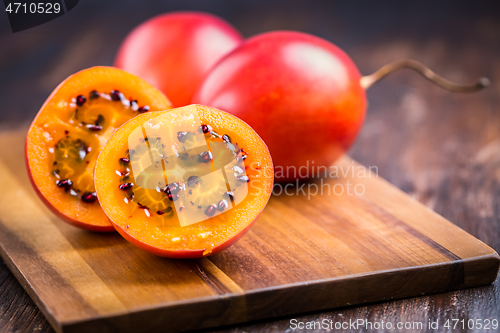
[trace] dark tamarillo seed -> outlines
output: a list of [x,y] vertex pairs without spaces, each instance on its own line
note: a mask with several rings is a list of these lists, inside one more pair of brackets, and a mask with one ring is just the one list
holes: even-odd
[[112,101],[121,101],[124,96],[120,91],[116,90],[112,90],[110,94]]
[[188,136],[188,132],[180,131],[177,134],[177,138],[179,142],[184,143],[186,140]]
[[229,207],[228,202],[224,199],[223,199],[218,203],[217,208],[219,211],[223,211]]
[[97,125],[87,124],[86,126],[89,130],[94,131],[98,131],[102,130],[103,127],[101,125]]
[[179,195],[178,194],[170,193],[168,195],[168,199],[171,201],[176,201],[179,197]]
[[199,162],[204,163],[209,163],[212,159],[212,155],[210,151],[204,151],[206,152],[202,152],[199,156]]
[[135,185],[132,183],[123,183],[119,185],[119,189],[122,190],[127,190],[133,187]]
[[96,99],[100,97],[99,93],[95,90],[92,90],[89,94],[89,99],[92,100]]
[[172,183],[174,184],[167,185],[164,189],[163,191],[168,194],[177,194],[181,191],[181,187],[176,183]]
[[83,106],[83,105],[86,101],[86,97],[82,95],[78,95],[76,98],[76,105],[79,106]]
[[64,179],[62,180],[58,180],[56,183],[57,186],[61,188],[64,188],[66,192],[68,192],[73,184],[71,180],[69,179]]
[[97,196],[96,192],[86,192],[82,195],[81,199],[83,202],[88,203],[93,203],[97,201]]
[[205,213],[208,216],[213,216],[215,213],[217,209],[217,206],[215,204],[211,204],[213,205],[210,205],[206,208]]
[[191,176],[187,179],[187,183],[188,187],[192,188],[196,186],[200,182],[200,178],[196,176]]
[[64,179],[62,180],[58,180],[56,183],[58,187],[67,187],[72,185],[73,184],[71,180],[69,179]]
[[199,129],[202,133],[207,134],[211,132],[212,131],[212,127],[210,125],[202,124],[199,128]]

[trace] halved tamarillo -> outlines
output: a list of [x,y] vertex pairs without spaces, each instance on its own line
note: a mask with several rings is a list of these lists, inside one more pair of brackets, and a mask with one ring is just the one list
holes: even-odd
[[249,229],[269,200],[273,184],[273,167],[268,148],[254,130],[241,120],[225,112],[196,104],[167,111],[142,114],[127,122],[114,133],[98,157],[95,172],[95,183],[98,198],[104,211],[118,232],[131,243],[156,255],[174,258],[194,258],[216,253],[232,245]]
[[101,208],[95,192],[93,173],[96,159],[100,151],[114,131],[125,122],[139,114],[149,111],[165,110],[171,108],[171,103],[162,93],[140,78],[118,69],[110,67],[93,67],[79,72],[67,78],[53,91],[41,108],[28,131],[25,149],[26,161],[30,179],[37,192],[45,203],[58,215],[66,221],[78,227],[96,231],[113,231],[114,229]]

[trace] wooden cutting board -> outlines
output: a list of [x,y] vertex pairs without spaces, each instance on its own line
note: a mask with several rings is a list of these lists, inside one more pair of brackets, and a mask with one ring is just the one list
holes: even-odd
[[[495,251],[374,174],[370,177],[360,174],[360,166],[347,157],[338,161],[338,170],[351,170],[336,178],[324,179],[323,194],[308,198],[307,194],[273,196],[253,228],[235,245],[222,253],[196,260],[173,260],[156,257],[129,244],[116,233],[102,234],[80,230],[61,221],[49,211],[37,197],[28,181],[24,164],[24,131],[0,131],[0,240],[2,257],[57,332],[152,332],[179,331],[224,325],[303,312],[440,292],[492,283],[498,273],[500,258]],[[341,184],[345,190],[342,195],[333,194],[333,188],[340,194]],[[355,185],[359,194],[364,190],[362,195],[352,195]]]

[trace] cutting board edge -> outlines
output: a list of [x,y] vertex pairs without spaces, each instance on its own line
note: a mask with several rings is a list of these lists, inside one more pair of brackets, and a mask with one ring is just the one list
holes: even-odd
[[[334,309],[378,302],[422,296],[439,293],[488,285],[496,280],[500,267],[500,257],[496,252],[492,254],[460,260],[406,268],[377,271],[373,273],[346,276],[335,278],[314,280],[307,283],[295,283],[259,289],[251,290],[242,294],[238,293],[227,294],[223,296],[231,305],[231,298],[263,298],[274,297],[276,293],[280,298],[287,295],[278,295],[282,293],[292,295],[297,289],[304,288],[311,289],[311,293],[316,289],[322,290],[340,283],[352,284],[353,281],[362,284],[368,283],[364,279],[387,279],[386,275],[393,275],[392,278],[397,280],[400,275],[414,275],[413,271],[428,271],[429,277],[436,276],[435,268],[444,269],[450,269],[451,274],[457,271],[453,268],[463,263],[464,271],[478,272],[477,266],[488,266],[490,274],[479,274],[480,280],[465,282],[459,286],[454,286],[444,283],[442,288],[437,284],[431,284],[437,287],[421,292],[412,291],[405,294],[403,286],[400,287],[402,293],[380,297],[372,296],[372,299],[359,300],[351,303],[345,302],[341,304],[330,305],[326,304],[309,308],[308,305],[315,303],[302,300],[298,300],[297,304],[305,305],[305,307],[277,314],[262,310],[254,315],[250,311],[249,318],[232,322],[215,323],[178,330],[172,330],[167,332],[180,332],[189,330],[231,325],[241,323],[274,318],[330,309]],[[139,317],[146,313],[163,312],[189,306],[194,303],[208,307],[221,300],[221,296],[209,297],[169,303],[162,306],[138,308],[130,312],[119,312],[98,317],[84,319],[75,321],[57,322],[60,332],[68,333],[81,332],[91,328],[97,332],[98,327],[107,332],[108,326],[102,326],[103,322],[112,322],[128,315]],[[161,331],[165,332],[165,325],[161,325]],[[136,331],[132,327],[130,332]]]
[[57,333],[63,332],[63,326],[62,322],[58,321],[54,315],[50,311],[34,290],[34,289],[28,280],[19,269],[17,265],[15,264],[13,259],[7,252],[4,247],[2,243],[0,243],[0,256],[11,272],[22,287],[27,293],[36,305],[40,310],[51,326]]
[[[140,308],[135,308],[129,312],[125,311],[123,313],[115,312],[108,316],[122,318],[130,314],[138,319],[142,313],[166,313],[171,312],[177,308],[187,308],[193,301],[195,307],[202,303],[208,306],[215,306],[217,300],[224,300],[219,308],[238,305],[238,300],[248,298],[257,300],[270,294],[271,301],[280,295],[287,297],[295,296],[296,305],[290,314],[340,307],[332,305],[332,299],[315,306],[302,299],[297,299],[298,290],[309,292],[316,290],[326,290],[330,296],[339,292],[339,286],[344,286],[350,281],[358,284],[362,281],[379,279],[383,283],[388,283],[381,277],[374,276],[385,272],[389,274],[389,279],[393,279],[395,275],[402,277],[406,275],[405,279],[412,279],[415,274],[426,275],[430,280],[431,287],[427,287],[427,290],[438,289],[439,286],[432,286],[433,278],[441,272],[445,278],[444,273],[448,271],[452,275],[453,271],[452,267],[457,267],[456,263],[461,261],[464,272],[464,282],[462,286],[458,287],[440,282],[440,286],[446,286],[446,289],[429,291],[421,293],[413,284],[413,291],[410,285],[400,286],[393,292],[401,294],[405,293],[410,295],[398,296],[394,298],[403,298],[446,291],[478,286],[491,283],[498,274],[500,259],[494,250],[483,242],[478,240],[480,247],[486,246],[479,256],[475,250],[476,256],[462,255],[463,260],[455,260],[422,266],[416,266],[393,270],[382,270],[365,274],[357,274],[335,278],[300,282],[293,284],[285,284],[277,287],[257,288],[251,290],[244,294],[226,294],[222,296],[210,296],[205,299],[192,299],[180,302],[173,302],[163,304]],[[32,288],[37,287],[40,292],[40,285],[36,286],[36,281],[31,277],[29,269],[22,272],[15,265],[21,261],[15,254],[12,260],[2,246],[0,253],[9,268],[14,274],[23,287],[34,301],[57,332],[70,331],[78,331],[93,321],[97,324],[101,316],[86,315],[85,319],[69,319],[65,321],[57,321],[54,316],[61,317],[51,302],[47,302],[47,306],[51,305],[52,312],[45,306],[40,297],[47,299],[43,292],[41,296],[34,293]],[[287,315],[278,313],[280,309],[274,311],[270,306],[264,312],[261,308],[260,318],[241,320],[237,321],[223,320],[230,317],[231,311],[221,311],[222,315],[212,320],[207,324],[205,320],[213,317],[199,318],[194,324],[202,323],[209,327],[232,324],[254,320]],[[363,300],[357,303],[347,305],[365,304],[390,299],[390,295],[384,295],[376,300]],[[259,315],[256,308],[257,304],[248,301],[248,305],[253,306],[250,310]],[[450,221],[448,225],[453,225],[469,237],[473,237]],[[465,247],[454,239],[453,248]],[[431,212],[439,216],[442,221],[447,219],[426,207]],[[383,178],[378,178],[389,185],[395,187]],[[300,310],[300,306],[311,309]],[[305,295],[307,300],[312,295]],[[488,271],[486,275],[480,271]],[[230,303],[236,299],[236,304]],[[146,320],[144,325],[150,324]],[[428,230],[432,236],[433,231]],[[103,325],[102,330],[107,329]],[[369,296],[375,299],[376,296]],[[404,192],[396,188],[403,194]],[[292,290],[287,290],[290,286]]]

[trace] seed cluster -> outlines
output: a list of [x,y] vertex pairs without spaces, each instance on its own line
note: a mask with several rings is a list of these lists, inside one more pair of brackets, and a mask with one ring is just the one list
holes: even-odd
[[[95,203],[97,200],[96,192],[86,191],[80,194],[82,191],[74,188],[73,182],[70,178],[61,179],[60,172],[60,166],[67,164],[68,155],[74,158],[76,163],[89,163],[89,161],[84,161],[87,154],[91,151],[91,147],[87,146],[81,139],[71,140],[69,134],[69,130],[65,131],[66,138],[62,139],[55,145],[54,150],[56,153],[56,159],[53,164],[54,166],[53,174],[57,177],[56,185],[61,188],[74,197],[79,197],[82,202],[89,203]],[[109,94],[105,93],[101,93],[96,90],[92,90],[87,96],[81,94],[72,99],[70,106],[76,107],[75,114],[75,118],[78,119],[78,115],[82,112],[81,108],[88,105],[89,101],[93,101],[102,98],[115,102],[120,102],[124,107],[129,108],[133,111],[140,113],[149,111],[150,107],[147,105],[139,106],[137,100],[127,99],[123,93],[118,90],[112,90]],[[103,116],[99,115],[96,120],[90,123],[81,122],[81,124],[91,132],[98,132],[102,130],[105,120]],[[127,165],[130,161],[126,158],[120,163]],[[130,183],[127,183],[130,188],[134,185]],[[58,153],[64,158],[58,157]]]
[[[201,185],[202,180],[197,176],[193,175],[187,178],[185,186],[179,182],[169,184],[162,189],[157,187],[157,191],[163,193],[167,196],[168,200],[173,202],[179,199],[183,191],[186,191],[187,195],[193,195],[193,190]],[[119,186],[119,189],[124,191],[128,194],[128,198],[125,198],[125,202],[135,201],[134,192],[134,184],[127,181],[129,172],[128,166],[130,163],[130,156],[136,153],[135,150],[127,150],[127,156],[119,158],[118,162],[124,167],[127,167],[125,171],[119,171],[115,172],[121,177],[122,182]],[[198,132],[205,134],[209,134],[216,138],[222,139],[233,153],[237,154],[236,159],[239,163],[246,160],[248,154],[242,149],[237,149],[235,145],[231,142],[231,138],[226,134],[220,135],[213,131],[210,125],[203,124],[198,128]],[[217,211],[222,212],[229,208],[228,200],[222,199],[215,203],[207,205],[206,207],[198,206],[199,209],[203,209],[206,216],[211,217],[215,215]],[[233,166],[238,182],[246,183],[250,180],[248,176],[244,175],[244,170],[238,166]],[[199,163],[209,163],[213,158],[211,151],[205,151],[196,156]],[[176,135],[177,140],[182,143],[194,136],[194,132],[179,131]],[[170,206],[155,211],[158,216],[166,215],[171,215],[174,209]],[[136,202],[139,208],[147,210],[146,215],[151,216],[150,208],[140,202]],[[234,201],[234,194],[231,190],[222,195],[230,200]],[[178,158],[183,159],[191,158],[187,152],[182,152],[178,154]],[[184,207],[179,207],[179,212],[182,212]],[[191,205],[195,205],[194,201],[190,201]],[[141,139],[145,141],[150,141],[147,139]],[[157,138],[157,143],[161,138]],[[115,98],[119,98],[117,94]]]
[[[122,103],[124,107],[130,108],[134,111],[141,113],[149,111],[150,107],[147,105],[139,106],[137,100],[127,99],[123,93],[118,90],[113,90],[108,94],[104,93],[100,93],[96,90],[92,90],[89,94],[88,100],[95,100],[99,98],[103,98],[111,101],[118,102]],[[104,117],[101,114],[95,122],[96,123],[89,124],[82,122],[82,125],[94,132],[100,131],[103,129]],[[83,95],[78,95],[73,101],[77,107],[81,107],[85,105],[88,99]],[[77,119],[79,110],[77,109],[75,112]]]
[[164,188],[163,192],[167,194],[170,201],[176,201],[179,197],[179,193],[181,190],[182,189],[179,183],[175,183],[168,185]]
[[53,163],[53,174],[56,178],[56,186],[63,189],[72,196],[80,198],[83,202],[90,203],[95,202],[97,199],[95,192],[90,192],[86,191],[81,195],[82,191],[74,188],[74,184],[72,180],[68,178],[62,178],[60,174],[64,174],[61,170],[72,168],[68,164],[68,158],[78,164],[84,163],[87,155],[90,151],[89,147],[87,147],[81,139],[72,140],[69,135],[69,131],[65,131],[66,137],[58,141],[54,148],[53,152],[55,152],[55,160]]

